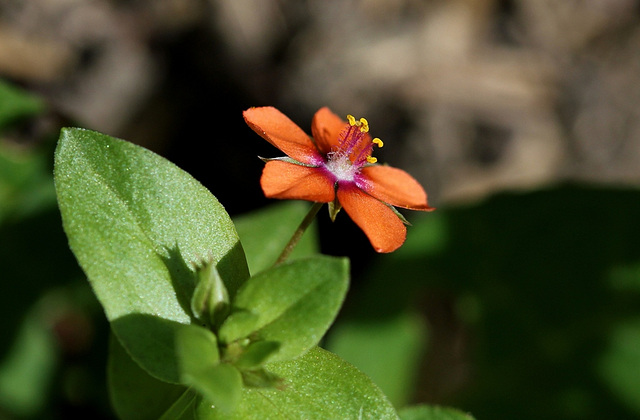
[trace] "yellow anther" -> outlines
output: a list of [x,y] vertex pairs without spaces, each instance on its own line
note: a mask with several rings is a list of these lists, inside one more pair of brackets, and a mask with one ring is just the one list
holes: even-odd
[[372,143],[376,144],[379,148],[382,148],[384,144],[382,140],[379,138],[374,138],[372,141]]
[[358,124],[361,132],[365,133],[369,131],[369,127],[368,122],[365,118],[361,118],[359,122],[361,124]]
[[367,156],[366,160],[367,160],[368,163],[373,164],[377,162],[377,158],[371,156]]
[[351,126],[355,126],[359,127],[361,132],[365,133],[369,131],[369,127],[368,122],[365,118],[360,118],[360,120],[356,120],[355,117],[349,114],[348,116],[347,114],[347,119],[350,125]]

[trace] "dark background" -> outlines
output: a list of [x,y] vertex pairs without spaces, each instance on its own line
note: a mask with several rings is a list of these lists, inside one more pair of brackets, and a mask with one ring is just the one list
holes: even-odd
[[[0,2],[0,78],[45,101],[26,117],[0,124],[5,166],[0,225],[5,315],[2,351],[7,354],[23,321],[63,283],[65,310],[44,316],[55,333],[58,359],[40,399],[23,411],[24,417],[86,411],[108,413],[101,369],[107,327],[83,286],[66,286],[68,279],[83,279],[65,245],[49,186],[53,147],[60,127],[70,125],[97,130],[148,147],[180,166],[206,185],[234,217],[267,205],[258,183],[263,164],[256,156],[275,157],[280,153],[250,130],[242,120],[242,109],[273,104],[308,132],[314,111],[326,105],[338,114],[368,118],[372,134],[385,140],[378,160],[407,170],[424,185],[437,212],[426,216],[404,213],[414,224],[406,246],[392,256],[376,256],[364,236],[344,214],[333,225],[322,211],[318,219],[322,252],[352,257],[353,285],[342,319],[351,323],[361,319],[359,307],[371,308],[376,301],[378,319],[403,311],[418,312],[429,332],[428,343],[416,359],[421,372],[402,401],[453,404],[484,418],[635,418],[640,412],[633,388],[640,389],[640,365],[638,212],[640,169],[640,2],[632,0],[306,0],[176,0],[100,1],[4,0]],[[14,184],[11,176],[25,161],[41,172]],[[9,416],[21,416],[10,400],[5,394],[0,400]],[[0,390],[15,387],[0,368]],[[28,197],[43,188],[40,208]]]

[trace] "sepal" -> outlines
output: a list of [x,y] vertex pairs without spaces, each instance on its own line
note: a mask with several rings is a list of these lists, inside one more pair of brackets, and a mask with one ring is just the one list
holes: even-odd
[[280,161],[294,164],[307,167],[316,167],[318,166],[314,165],[303,163],[292,158],[287,156],[272,158],[266,158],[258,156],[262,161],[266,163],[270,161]]

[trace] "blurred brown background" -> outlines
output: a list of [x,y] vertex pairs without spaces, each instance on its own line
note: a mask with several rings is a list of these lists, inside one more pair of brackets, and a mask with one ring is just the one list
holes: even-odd
[[[255,155],[274,156],[278,153],[244,126],[240,111],[250,106],[275,105],[308,131],[313,112],[326,104],[340,115],[367,116],[374,134],[386,141],[380,160],[408,170],[426,186],[434,205],[482,197],[496,190],[526,188],[570,179],[634,185],[640,180],[640,49],[639,2],[634,0],[167,0],[1,0],[0,5],[0,75],[45,96],[54,111],[68,123],[101,131],[148,147],[170,158],[205,183],[232,212],[246,211],[262,203],[257,181],[262,167]],[[30,126],[15,137],[28,137]]]

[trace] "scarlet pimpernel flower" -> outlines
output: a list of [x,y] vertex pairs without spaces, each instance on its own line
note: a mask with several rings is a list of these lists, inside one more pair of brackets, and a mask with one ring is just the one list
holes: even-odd
[[315,113],[312,123],[312,138],[280,111],[272,107],[255,107],[243,112],[246,123],[258,134],[288,156],[267,160],[261,178],[261,187],[268,198],[305,200],[320,203],[328,203],[333,220],[341,207],[364,232],[377,252],[392,252],[402,245],[406,237],[406,221],[393,206],[426,212],[434,209],[427,204],[427,195],[421,185],[411,176],[403,170],[379,164],[372,154],[374,147],[383,147],[383,142],[377,138],[370,138],[368,121],[363,118],[357,119],[348,114],[346,122],[325,107]]

